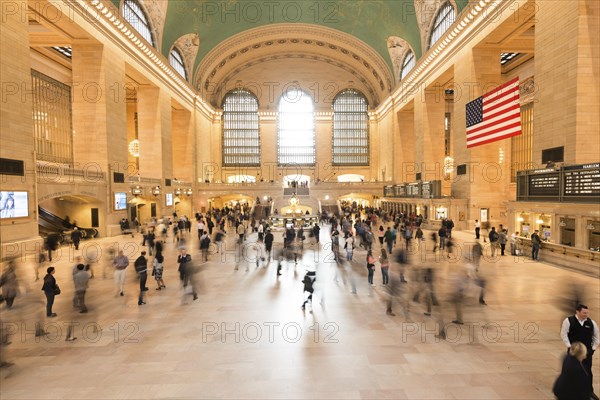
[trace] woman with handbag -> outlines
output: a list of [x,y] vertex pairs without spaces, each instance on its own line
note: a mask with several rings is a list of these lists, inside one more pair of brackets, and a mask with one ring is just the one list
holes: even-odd
[[44,283],[42,289],[45,294],[47,299],[46,312],[47,317],[55,317],[58,315],[52,312],[52,308],[54,303],[55,296],[61,294],[60,289],[56,282],[55,278],[53,276],[55,272],[55,267],[47,267],[47,274],[44,278]]
[[367,260],[368,278],[368,282],[370,285],[374,285],[373,280],[375,268],[375,259],[372,254],[371,250],[369,250],[367,254]]

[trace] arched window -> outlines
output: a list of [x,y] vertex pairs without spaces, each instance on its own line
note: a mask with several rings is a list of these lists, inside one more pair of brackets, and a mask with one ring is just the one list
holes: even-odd
[[400,75],[400,80],[404,79],[413,68],[415,65],[415,58],[414,54],[412,50],[409,50],[405,56],[402,65]]
[[279,103],[278,110],[278,164],[314,165],[316,161],[315,142],[314,106],[312,98],[306,93],[298,89],[289,89],[282,97]]
[[181,54],[178,49],[174,47],[171,51],[169,55],[169,61],[172,67],[183,77],[187,80],[187,75],[182,55]]
[[442,36],[454,22],[456,17],[455,11],[452,5],[448,1],[445,4],[441,6],[437,14],[432,27],[430,37],[428,44],[428,48],[431,48]]
[[136,0],[125,0],[123,4],[122,13],[123,16],[130,25],[147,41],[155,48],[155,43],[152,34],[152,30],[147,18],[144,12],[141,7]]
[[346,89],[335,97],[333,104],[334,115],[333,118],[333,165],[354,165],[359,166],[369,165],[369,140],[368,117],[367,109],[368,105],[367,101],[364,95],[357,91],[352,89]]
[[252,93],[244,89],[235,89],[226,94],[223,105],[223,166],[256,166],[260,165],[260,142],[259,131],[258,100]]

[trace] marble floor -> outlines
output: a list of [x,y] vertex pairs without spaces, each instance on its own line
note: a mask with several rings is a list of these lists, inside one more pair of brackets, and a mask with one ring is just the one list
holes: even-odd
[[[0,399],[425,399],[552,399],[551,389],[565,351],[559,336],[560,325],[576,295],[589,306],[591,318],[600,321],[598,279],[543,263],[510,256],[483,259],[480,272],[486,280],[486,306],[477,304],[479,290],[472,282],[467,286],[463,310],[464,326],[450,323],[456,318],[454,305],[450,302],[456,282],[467,273],[465,254],[474,236],[468,232],[454,232],[457,253],[450,259],[416,251],[406,272],[408,281],[394,300],[394,316],[386,315],[387,292],[377,264],[374,287],[367,284],[365,250],[356,249],[353,262],[337,266],[323,244],[307,243],[300,263],[283,261],[282,277],[276,278],[276,262],[256,267],[256,234],[250,235],[239,263],[232,234],[220,252],[212,254],[208,263],[198,263],[197,283],[199,298],[195,300],[181,288],[176,264],[177,248],[169,236],[165,247],[165,290],[157,291],[155,281],[149,275],[146,305],[137,306],[138,286],[132,265],[128,268],[125,296],[117,296],[111,270],[107,267],[107,248],[119,246],[133,262],[141,250],[141,236],[112,238],[83,242],[79,252],[65,246],[55,255],[56,279],[63,289],[54,306],[57,318],[45,319],[41,281],[35,282],[33,256],[20,262],[17,272],[22,290],[11,311],[2,306],[0,317],[12,343],[1,348],[3,359],[15,364],[0,370]],[[71,273],[75,256],[84,254],[89,259],[99,258],[87,295],[88,314],[80,314],[72,308],[73,287]],[[413,274],[420,265],[436,268],[436,292],[441,304],[433,308],[431,317],[424,315],[425,305],[411,301],[417,287]],[[313,306],[302,312],[303,292],[302,278],[307,269],[317,269],[317,285]],[[188,246],[194,260],[200,261],[197,239],[191,236]],[[598,356],[594,360],[595,387],[600,390]],[[35,322],[43,325],[47,335],[35,337]],[[69,325],[74,324],[75,341],[65,341]],[[445,327],[446,340],[437,336],[440,326]],[[321,232],[321,238],[329,238],[326,225]],[[390,274],[399,275],[395,264]]]

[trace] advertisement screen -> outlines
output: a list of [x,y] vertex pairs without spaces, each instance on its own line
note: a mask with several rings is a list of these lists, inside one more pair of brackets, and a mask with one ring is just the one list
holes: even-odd
[[171,193],[166,193],[166,206],[173,206],[173,194]]
[[7,218],[13,218],[28,217],[28,192],[24,191],[0,191],[0,218],[4,219]]
[[115,197],[114,202],[115,206],[115,210],[125,210],[127,207],[127,193],[125,192],[115,192]]

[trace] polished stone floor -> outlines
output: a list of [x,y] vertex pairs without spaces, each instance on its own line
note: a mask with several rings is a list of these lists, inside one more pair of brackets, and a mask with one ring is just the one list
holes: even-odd
[[[394,304],[394,316],[386,315],[387,292],[377,264],[374,287],[367,284],[365,250],[356,249],[353,263],[338,266],[324,246],[307,243],[300,263],[283,261],[282,277],[276,278],[276,262],[256,267],[256,234],[250,235],[241,262],[236,262],[235,236],[230,234],[226,246],[206,263],[198,263],[197,284],[199,297],[196,301],[182,290],[176,264],[177,248],[169,236],[165,247],[165,289],[157,292],[155,281],[149,275],[146,305],[138,306],[138,286],[132,264],[128,269],[125,296],[117,296],[110,267],[103,279],[108,247],[120,246],[132,262],[141,250],[141,236],[110,238],[84,242],[79,251],[64,246],[54,260],[57,280],[63,291],[55,303],[56,318],[46,320],[41,281],[35,282],[33,256],[20,262],[17,272],[22,289],[11,311],[2,306],[0,317],[10,335],[11,344],[2,348],[2,358],[15,365],[0,369],[0,399],[175,399],[180,398],[271,399],[548,399],[565,350],[559,336],[560,325],[576,295],[590,307],[590,317],[600,321],[598,279],[542,263],[509,256],[483,260],[479,273],[486,279],[486,306],[478,304],[479,289],[470,280],[463,306],[464,326],[450,323],[456,318],[453,297],[454,289],[466,274],[468,243],[474,239],[470,232],[454,232],[457,250],[452,259],[436,257],[426,248],[426,259],[415,253],[405,275],[410,283],[402,285]],[[74,255],[83,254],[92,259],[101,254],[87,296],[89,314],[80,314],[72,308],[73,286],[71,276]],[[432,316],[424,316],[425,305],[411,301],[416,288],[413,271],[420,266],[432,266],[436,272],[436,291],[441,305],[433,307]],[[308,268],[318,270],[314,306],[302,312],[302,277]],[[196,237],[191,237],[187,245],[195,262],[200,260]],[[595,387],[599,390],[599,359],[594,357]],[[47,335],[35,338],[35,322],[40,321]],[[69,324],[74,323],[74,341],[65,341]],[[436,336],[441,326],[445,327],[446,340]],[[328,236],[327,225],[321,231],[322,243]],[[398,276],[397,266],[393,264],[391,274]]]

